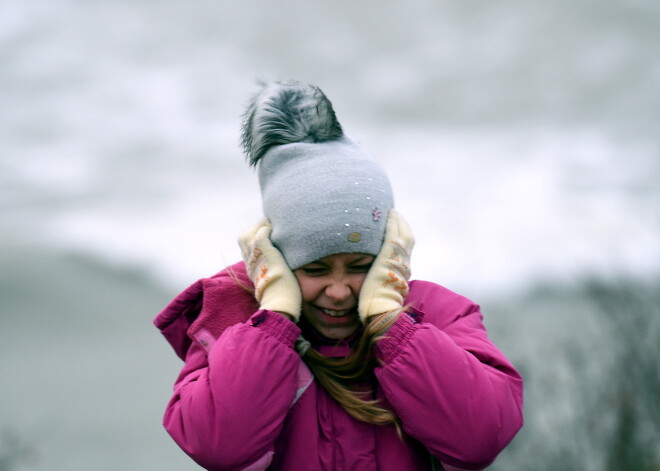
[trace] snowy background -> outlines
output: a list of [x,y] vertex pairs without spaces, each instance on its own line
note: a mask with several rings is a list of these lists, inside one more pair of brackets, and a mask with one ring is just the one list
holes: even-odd
[[[435,281],[481,302],[491,334],[506,353],[529,369],[528,431],[560,427],[536,410],[534,372],[577,325],[598,344],[599,310],[591,307],[587,279],[617,286],[622,278],[653,294],[660,274],[660,7],[654,0],[625,2],[430,2],[267,2],[47,0],[0,0],[0,372],[4,383],[0,397],[0,470],[151,469],[197,469],[171,442],[160,427],[160,417],[180,364],[150,325],[151,317],[189,283],[239,259],[236,237],[259,218],[261,209],[256,174],[246,165],[238,145],[241,114],[258,80],[297,79],[319,85],[332,101],[343,128],[382,162],[392,179],[397,205],[417,235],[412,276]],[[526,437],[523,433],[501,459],[514,463]],[[657,331],[658,303],[650,306],[652,332]],[[549,370],[556,383],[566,369]]]

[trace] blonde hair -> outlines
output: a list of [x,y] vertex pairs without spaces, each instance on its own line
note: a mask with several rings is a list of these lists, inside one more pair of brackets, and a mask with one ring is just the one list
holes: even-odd
[[394,424],[400,434],[400,429],[397,417],[393,412],[383,407],[377,399],[367,398],[372,393],[371,389],[364,390],[364,385],[374,384],[375,380],[374,368],[379,365],[373,351],[376,343],[383,338],[389,328],[397,319],[399,311],[383,316],[385,321],[373,322],[367,322],[366,326],[356,345],[348,356],[335,358],[324,356],[311,347],[301,356],[319,383],[353,418],[368,423],[378,425]]

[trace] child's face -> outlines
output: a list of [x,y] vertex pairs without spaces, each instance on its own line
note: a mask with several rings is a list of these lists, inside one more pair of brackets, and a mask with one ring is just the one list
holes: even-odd
[[348,337],[358,329],[361,324],[357,310],[359,294],[365,278],[375,258],[370,255],[355,253],[341,253],[328,256],[303,266],[294,271],[302,293],[302,314],[313,327],[322,335],[331,339],[342,339]]

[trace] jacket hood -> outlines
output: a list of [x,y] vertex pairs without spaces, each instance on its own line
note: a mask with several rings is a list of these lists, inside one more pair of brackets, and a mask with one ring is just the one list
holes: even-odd
[[259,305],[253,295],[254,287],[246,272],[244,262],[239,262],[210,277],[198,280],[173,299],[154,319],[154,325],[158,328],[180,358],[184,359],[192,341],[196,340],[208,351],[214,342],[226,328],[238,323],[245,322],[251,314],[259,310]]

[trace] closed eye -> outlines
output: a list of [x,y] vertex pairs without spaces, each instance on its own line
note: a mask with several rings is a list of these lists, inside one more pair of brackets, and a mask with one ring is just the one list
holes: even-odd
[[357,265],[351,266],[350,269],[351,271],[360,273],[364,273],[368,272],[372,265],[371,261],[370,263]]
[[306,275],[309,276],[321,276],[327,273],[328,270],[326,268],[318,267],[303,267],[299,269]]

